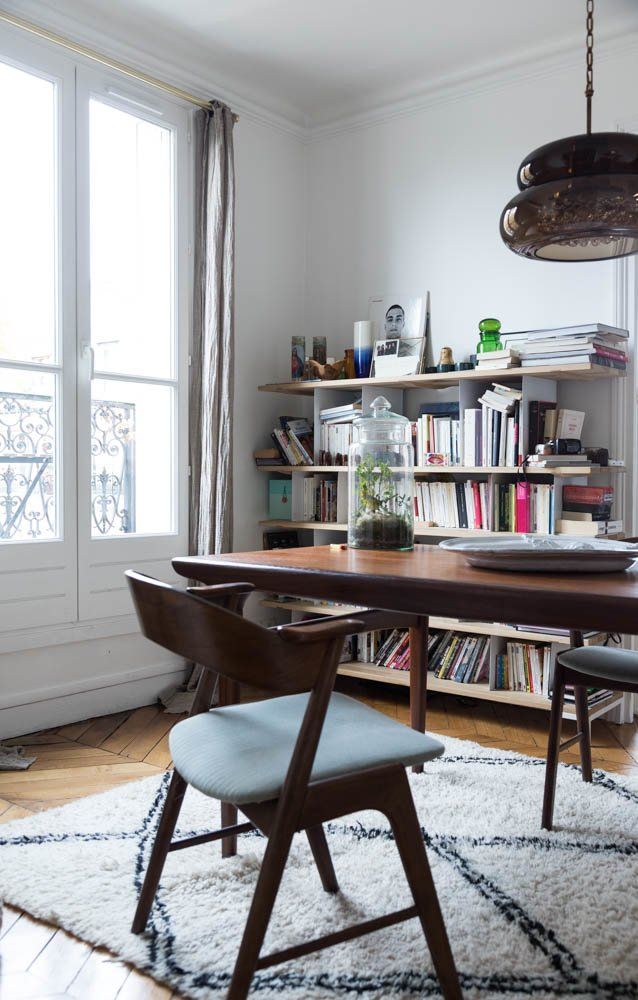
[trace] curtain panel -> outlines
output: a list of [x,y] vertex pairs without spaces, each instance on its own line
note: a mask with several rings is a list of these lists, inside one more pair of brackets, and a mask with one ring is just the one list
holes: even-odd
[[190,462],[191,468],[190,553],[198,555],[228,551],[232,544],[232,417],[233,400],[235,188],[233,138],[234,116],[228,107],[217,104],[196,113],[196,237],[190,411]]

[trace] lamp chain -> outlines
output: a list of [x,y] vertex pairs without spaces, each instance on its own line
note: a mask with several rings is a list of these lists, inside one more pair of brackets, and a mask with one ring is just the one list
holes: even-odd
[[591,133],[592,117],[592,98],[594,93],[593,80],[593,49],[594,39],[593,35],[594,29],[593,23],[594,17],[594,0],[586,0],[586,43],[587,47],[586,60],[586,86],[585,93],[587,101],[587,134]]

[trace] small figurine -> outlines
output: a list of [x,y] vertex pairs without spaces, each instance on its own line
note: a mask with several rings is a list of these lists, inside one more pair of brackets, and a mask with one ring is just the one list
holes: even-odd
[[311,377],[323,380],[335,380],[345,377],[346,360],[345,358],[330,364],[323,365],[313,359],[309,359],[309,365]]
[[452,348],[448,347],[443,347],[440,352],[440,358],[436,370],[438,373],[453,371],[455,367]]

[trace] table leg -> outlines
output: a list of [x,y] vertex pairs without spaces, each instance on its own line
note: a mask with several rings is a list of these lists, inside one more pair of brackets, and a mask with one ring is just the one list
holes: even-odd
[[[579,745],[581,761],[581,770],[583,782],[592,782],[591,738],[587,691],[584,686],[574,686],[574,693],[577,730],[580,736]],[[572,647],[580,647],[584,645],[583,635],[581,631],[571,630],[570,635],[570,642]]]
[[[410,654],[410,717],[411,727],[421,732],[425,732],[426,714],[428,656],[429,622],[428,616],[420,616],[416,625],[410,628],[409,632]],[[422,773],[424,765],[416,765],[411,769],[416,773]]]
[[[220,675],[219,679],[218,698],[219,706],[234,704],[239,701],[239,685],[235,681]],[[233,803],[221,802],[221,823],[222,827],[235,825],[238,820],[238,813],[237,808]],[[237,854],[237,834],[224,838],[221,843],[222,847],[222,858],[228,858]]]

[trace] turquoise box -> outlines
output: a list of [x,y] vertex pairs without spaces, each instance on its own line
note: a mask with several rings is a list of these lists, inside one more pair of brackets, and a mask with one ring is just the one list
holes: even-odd
[[269,479],[269,518],[274,519],[281,520],[285,519],[292,520],[292,487],[291,478],[285,479]]

